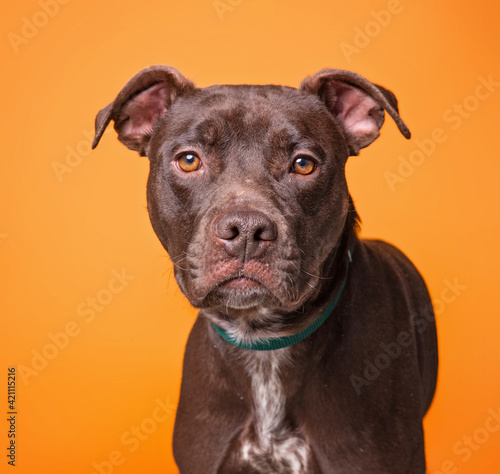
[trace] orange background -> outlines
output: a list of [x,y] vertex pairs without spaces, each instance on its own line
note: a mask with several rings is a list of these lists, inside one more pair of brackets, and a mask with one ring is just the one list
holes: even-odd
[[[488,409],[500,412],[500,319],[498,297],[499,83],[487,94],[481,88],[480,99],[474,99],[480,76],[499,81],[499,8],[494,2],[394,0],[327,2],[327,1],[221,0],[229,8],[218,16],[213,0],[190,1],[70,1],[45,15],[46,25],[29,29],[26,21],[44,24],[43,1],[10,2],[1,18],[3,71],[1,120],[3,158],[0,160],[0,285],[1,285],[2,359],[6,385],[8,365],[18,366],[18,429],[17,473],[167,473],[177,472],[171,454],[174,409],[178,398],[184,344],[196,313],[180,293],[172,275],[172,266],[147,220],[145,186],[149,163],[118,143],[113,132],[106,134],[97,150],[90,154],[90,137],[96,111],[108,104],[136,71],[153,64],[171,64],[202,87],[216,83],[277,83],[298,86],[302,78],[325,67],[349,68],[395,91],[403,117],[414,135],[411,141],[405,141],[389,118],[383,129],[381,139],[348,162],[348,183],[363,221],[362,236],[379,237],[398,245],[419,267],[439,308],[440,379],[434,403],[425,421],[429,473],[484,473],[500,472],[500,431],[493,430]],[[434,129],[441,128],[447,139],[390,189],[386,172],[397,173],[401,156],[406,159],[417,149],[416,140],[430,139]],[[399,12],[377,28],[372,13],[396,5]],[[482,441],[468,456],[462,450],[468,435]],[[89,299],[98,296],[105,303],[92,320]],[[36,354],[48,354],[50,361],[34,363],[40,370],[26,372]],[[473,110],[459,120],[453,106],[463,104]],[[367,28],[371,35],[361,44],[355,33]],[[113,270],[131,278],[124,283],[114,281]],[[343,54],[347,44],[362,46],[350,54]],[[460,284],[455,295],[446,289],[448,283]],[[167,403],[167,414],[160,413],[157,400]],[[50,334],[58,336],[61,348],[51,345]],[[59,179],[53,167],[68,166]],[[7,423],[2,423],[2,439],[7,443]],[[61,335],[69,323],[74,336]],[[110,458],[121,465],[101,464]]]

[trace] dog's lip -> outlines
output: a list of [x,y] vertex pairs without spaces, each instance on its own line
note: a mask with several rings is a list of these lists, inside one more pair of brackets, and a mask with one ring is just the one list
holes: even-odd
[[216,285],[220,288],[224,288],[236,290],[249,290],[261,288],[263,285],[262,283],[253,277],[244,274],[242,275],[234,275],[229,277],[225,279],[221,282]]

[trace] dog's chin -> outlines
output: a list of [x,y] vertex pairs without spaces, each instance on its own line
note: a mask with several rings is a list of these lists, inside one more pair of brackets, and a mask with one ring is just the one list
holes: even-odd
[[248,277],[231,278],[214,286],[204,299],[203,307],[224,310],[248,310],[248,309],[274,306],[279,302],[273,294],[264,284]]
[[269,289],[261,283],[246,277],[234,278],[217,285],[213,292],[214,303],[218,300],[220,306],[228,309],[243,310],[265,306],[269,304],[271,300],[275,300]]

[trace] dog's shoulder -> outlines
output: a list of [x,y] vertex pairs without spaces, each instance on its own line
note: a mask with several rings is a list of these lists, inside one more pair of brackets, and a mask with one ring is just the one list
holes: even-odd
[[395,265],[400,268],[409,270],[418,271],[412,262],[401,250],[391,243],[378,239],[360,239],[356,253],[360,253],[367,262],[380,265],[383,264],[392,266]]
[[361,273],[380,284],[384,282],[395,289],[404,290],[416,296],[416,294],[422,297],[427,298],[428,291],[425,283],[419,271],[414,264],[403,252],[393,245],[383,240],[371,239],[361,239],[355,250],[353,256],[353,270],[358,273]]

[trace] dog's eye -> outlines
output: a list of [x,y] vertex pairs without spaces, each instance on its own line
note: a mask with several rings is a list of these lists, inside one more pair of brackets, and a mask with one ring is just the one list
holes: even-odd
[[201,165],[201,159],[196,155],[192,153],[185,153],[180,156],[177,160],[178,167],[185,172],[190,172],[195,171],[199,169]]
[[309,158],[304,156],[300,156],[295,159],[292,165],[291,172],[302,175],[308,175],[312,173],[316,168],[316,164],[313,160]]

